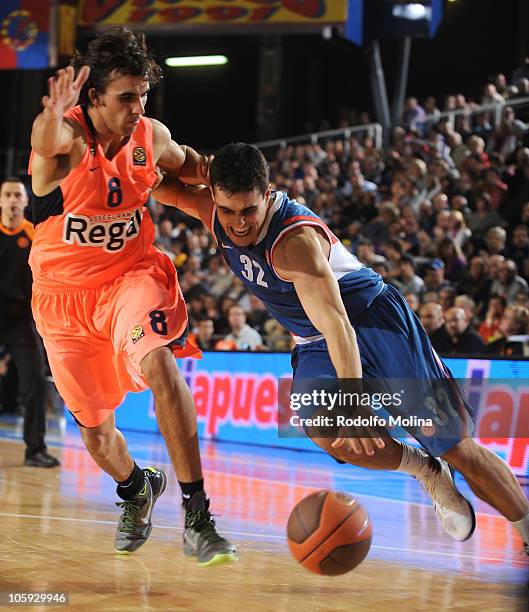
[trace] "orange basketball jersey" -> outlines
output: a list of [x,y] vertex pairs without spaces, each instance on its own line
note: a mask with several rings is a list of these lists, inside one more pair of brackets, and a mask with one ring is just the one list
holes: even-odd
[[36,281],[61,284],[82,288],[92,288],[120,276],[142,259],[153,248],[154,226],[145,205],[156,178],[155,163],[153,157],[153,129],[150,120],[142,117],[135,131],[111,160],[107,159],[96,139],[92,123],[84,107],[76,106],[69,110],[65,116],[81,125],[85,133],[87,145],[81,161],[53,192],[43,197],[35,197],[32,204],[35,233],[29,261]]

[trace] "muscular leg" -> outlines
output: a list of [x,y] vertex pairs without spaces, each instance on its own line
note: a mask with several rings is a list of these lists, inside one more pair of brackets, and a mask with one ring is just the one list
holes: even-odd
[[518,521],[529,514],[529,503],[513,473],[505,462],[490,450],[479,445],[471,438],[466,438],[443,455],[444,459],[462,474],[476,495],[499,511],[510,521]]
[[117,482],[125,481],[130,475],[134,466],[134,462],[128,451],[126,442],[120,431],[116,429],[114,413],[104,423],[96,427],[89,428],[81,427],[80,430],[85,445],[91,456],[100,468],[112,477]]
[[202,479],[202,472],[197,432],[196,413],[192,396],[188,387],[178,369],[173,355],[168,347],[160,347],[155,349],[142,359],[140,364],[145,377],[154,395],[157,419],[160,430],[165,440],[170,457],[179,482],[193,482]]

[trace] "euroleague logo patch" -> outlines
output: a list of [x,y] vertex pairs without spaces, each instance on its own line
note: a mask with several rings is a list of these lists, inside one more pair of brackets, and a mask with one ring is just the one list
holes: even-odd
[[133,150],[132,154],[133,160],[133,165],[145,166],[146,164],[146,154],[144,148],[140,147],[135,147]]
[[131,337],[133,344],[137,343],[140,339],[144,337],[144,331],[142,326],[140,325],[136,325],[133,329],[131,335]]
[[30,242],[29,239],[23,236],[22,236],[17,239],[17,246],[21,248],[26,248],[30,246]]

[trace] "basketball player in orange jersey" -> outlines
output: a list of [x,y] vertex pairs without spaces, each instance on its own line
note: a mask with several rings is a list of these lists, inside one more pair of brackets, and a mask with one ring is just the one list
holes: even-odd
[[187,314],[172,261],[153,247],[154,227],[145,206],[156,177],[156,164],[170,174],[190,183],[207,183],[207,160],[188,147],[176,145],[165,125],[144,116],[149,87],[161,78],[161,70],[148,51],[143,36],[124,28],[111,29],[94,38],[83,55],[77,52],[70,65],[48,81],[49,91],[42,101],[43,110],[32,126],[30,170],[32,176],[35,235],[30,260],[34,278],[33,309],[37,327],[43,337],[55,381],[62,397],[80,426],[83,441],[95,462],[116,481],[122,511],[114,543],[118,553],[131,553],[147,541],[152,527],[151,517],[154,504],[166,487],[166,476],[160,468],[139,468],[130,455],[124,438],[115,426],[114,411],[128,391],[140,391],[149,386],[155,396],[157,420],[182,490],[185,512],[184,553],[196,557],[199,565],[212,565],[238,559],[235,547],[217,533],[204,491],[194,401],[176,365],[174,356],[199,355],[199,350],[187,342]]

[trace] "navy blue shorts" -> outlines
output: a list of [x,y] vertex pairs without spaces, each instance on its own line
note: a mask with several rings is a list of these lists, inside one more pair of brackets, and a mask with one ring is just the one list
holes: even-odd
[[[387,408],[389,414],[403,418],[413,415],[420,419],[433,419],[434,427],[404,427],[432,456],[440,456],[455,445],[472,430],[474,421],[471,408],[463,398],[450,371],[435,352],[423,327],[399,291],[391,286],[387,286],[366,311],[351,323],[355,330],[361,358],[364,380],[393,381],[397,379],[408,381],[406,388],[407,400],[398,411],[391,407]],[[294,373],[293,392],[305,392],[305,380],[322,378],[335,379],[336,374],[329,355],[326,340],[297,346],[292,355],[292,365]],[[443,393],[430,397],[432,386],[437,381],[443,385]],[[310,406],[303,415],[300,411],[300,416],[311,416]]]

